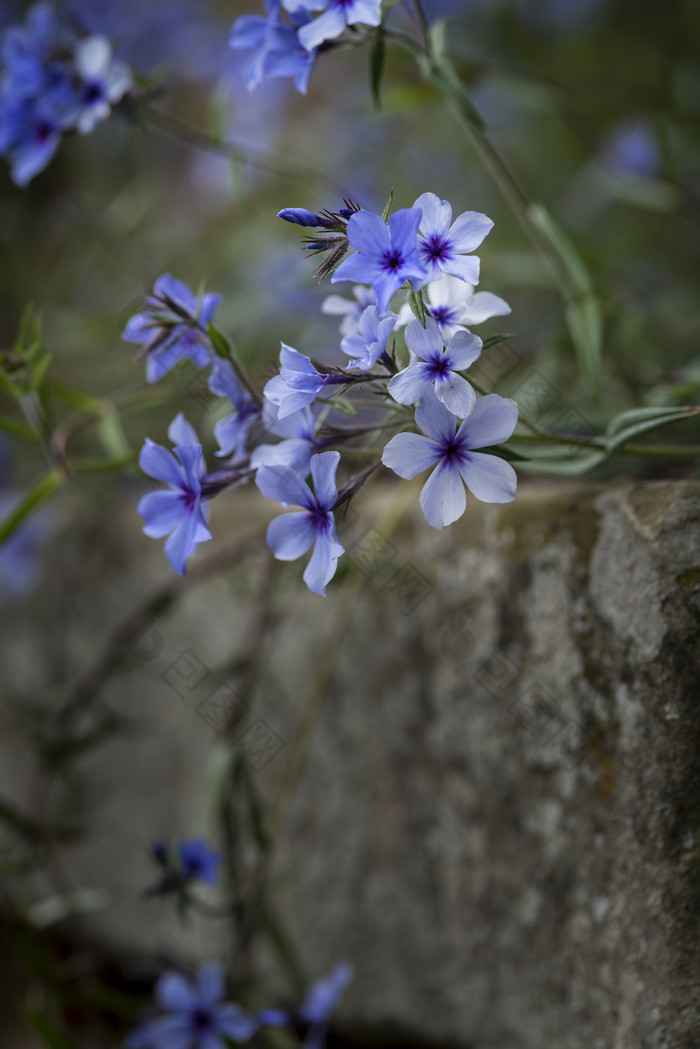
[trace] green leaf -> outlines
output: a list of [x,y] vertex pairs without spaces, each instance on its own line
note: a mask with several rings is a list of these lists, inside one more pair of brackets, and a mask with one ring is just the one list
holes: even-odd
[[495,333],[491,335],[485,336],[482,343],[482,350],[486,350],[504,341],[506,341],[516,337],[516,333]]
[[41,1014],[36,1012],[24,1004],[22,1011],[27,1022],[48,1049],[76,1049],[75,1045],[67,1035],[54,1026]]
[[408,294],[408,303],[414,315],[424,329],[426,326],[424,302],[422,296],[422,291],[416,293],[409,289]]
[[125,435],[119,414],[113,406],[104,408],[97,426],[105,450],[112,460],[122,461],[129,458],[132,454],[131,449]]
[[370,81],[371,93],[376,110],[381,110],[381,84],[385,63],[385,56],[386,50],[384,36],[380,28],[376,35],[370,51]]
[[390,192],[390,195],[382,214],[382,218],[385,223],[387,222],[390,216],[393,206],[394,192],[393,187]]
[[4,417],[0,417],[0,431],[8,433],[15,437],[32,440],[39,440],[39,435],[29,426],[25,423]]
[[232,358],[232,348],[227,338],[209,321],[208,327],[208,331],[212,344],[212,346],[217,356],[230,361]]
[[332,399],[332,407],[344,415],[353,417],[358,415],[357,410],[348,402],[340,398]]
[[0,524],[0,546],[6,542],[32,513],[59,488],[63,480],[62,474],[56,469],[51,469],[38,480],[24,495]]
[[580,302],[571,304],[566,309],[567,322],[582,373],[593,389],[597,388],[600,384],[602,341],[602,320],[599,300],[592,295],[586,295]]
[[607,435],[610,439],[622,431],[640,424],[662,425],[668,422],[672,422],[697,413],[700,409],[689,406],[656,406],[633,409],[622,413],[613,418],[607,428]]

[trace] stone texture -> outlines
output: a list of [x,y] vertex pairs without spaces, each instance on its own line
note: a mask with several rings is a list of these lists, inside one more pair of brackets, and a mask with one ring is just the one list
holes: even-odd
[[[299,564],[282,566],[273,602],[277,621],[260,654],[263,670],[256,713],[282,742],[279,752],[257,772],[259,787],[273,801],[302,758],[299,792],[286,794],[278,862],[285,910],[311,972],[321,972],[340,956],[357,968],[344,1013],[348,1027],[400,1031],[391,1044],[407,1046],[413,1034],[434,1045],[487,1049],[697,1049],[700,1045],[700,734],[698,630],[700,607],[700,484],[657,482],[616,487],[524,485],[515,503],[501,508],[470,501],[463,521],[439,534],[426,525],[417,507],[415,484],[388,487],[362,499],[342,530],[349,552],[325,602],[303,589]],[[248,556],[240,574],[227,573],[187,595],[143,641],[154,650],[134,660],[103,690],[103,703],[129,718],[132,727],[83,764],[90,786],[84,812],[96,833],[89,844],[66,851],[63,871],[78,885],[109,890],[112,902],[85,920],[91,934],[128,951],[185,947],[193,955],[212,957],[213,923],[196,924],[185,942],[138,892],[149,874],[145,853],[152,838],[207,830],[212,786],[227,750],[193,694],[178,695],[169,668],[184,650],[212,669],[226,664],[244,640],[264,559]],[[114,621],[169,571],[125,511],[84,585],[102,580],[79,630],[60,623],[58,639],[78,670],[98,650]],[[4,618],[5,672],[13,681],[44,664],[51,631],[37,632],[29,606]],[[0,792],[26,804],[33,794],[31,768],[19,741],[17,713],[5,713]],[[255,494],[232,522],[221,513],[213,532],[241,532],[268,518]],[[309,752],[295,745],[299,723],[311,728]],[[26,890],[35,900],[48,890],[34,884]]]

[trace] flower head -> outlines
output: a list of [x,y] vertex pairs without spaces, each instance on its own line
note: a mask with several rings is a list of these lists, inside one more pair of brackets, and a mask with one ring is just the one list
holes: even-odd
[[104,36],[94,35],[80,41],[76,48],[75,57],[75,65],[81,81],[78,93],[79,112],[76,122],[78,131],[84,134],[92,131],[96,125],[109,117],[112,104],[120,101],[132,84],[131,72],[125,64],[114,59],[109,41]]
[[[319,0],[307,5],[313,9],[325,9],[321,15],[300,30],[299,35],[300,43],[309,50],[317,48],[325,41],[339,36],[347,26],[356,24],[381,25],[381,0]],[[284,0],[285,7],[292,11],[295,0]]]
[[433,193],[424,193],[414,202],[414,208],[419,208],[423,212],[420,224],[419,257],[427,272],[423,284],[440,278],[444,272],[473,285],[479,282],[480,260],[475,256],[464,257],[479,246],[493,227],[493,222],[485,215],[475,212],[464,212],[452,223],[452,206]]
[[338,538],[333,513],[338,497],[335,476],[340,458],[339,452],[331,451],[311,456],[310,469],[314,487],[313,492],[301,474],[284,466],[261,466],[256,473],[256,485],[267,498],[302,507],[302,511],[283,515],[274,519],[268,527],[267,541],[277,559],[294,560],[306,553],[313,543],[313,552],[303,577],[310,590],[325,596],[325,587],[335,573],[338,559],[345,551]]
[[266,78],[293,77],[296,88],[302,93],[306,92],[316,56],[315,50],[307,47],[300,41],[298,30],[309,22],[311,16],[302,4],[297,3],[290,13],[290,25],[280,21],[280,0],[266,0],[267,17],[252,15],[241,16],[233,25],[229,39],[229,46],[236,50],[248,50],[254,52],[244,71],[246,85],[249,91],[254,91]]
[[413,433],[401,433],[392,438],[385,448],[382,458],[383,463],[403,478],[409,479],[429,468],[436,467],[422,488],[420,502],[428,524],[439,530],[455,521],[464,513],[466,505],[464,484],[480,501],[501,503],[511,501],[515,496],[517,478],[511,465],[497,456],[474,450],[501,443],[511,436],[517,422],[518,410],[514,401],[492,394],[480,398],[468,416],[456,430],[457,420],[430,392],[416,410],[416,422],[424,435]]
[[219,446],[218,456],[230,457],[234,462],[245,454],[245,449],[250,429],[260,415],[261,409],[249,391],[243,387],[236,377],[232,365],[224,359],[218,357],[214,360],[208,386],[214,394],[228,398],[235,410],[217,422],[214,432]]
[[393,377],[388,384],[388,391],[397,402],[403,404],[412,404],[424,397],[432,390],[451,413],[462,418],[468,415],[476,401],[476,395],[472,387],[459,372],[468,367],[479,357],[482,347],[482,340],[461,328],[449,340],[446,347],[438,323],[433,319],[427,316],[425,329],[417,320],[408,325],[405,335],[407,346],[422,362],[413,364]]
[[192,839],[181,843],[177,846],[180,862],[180,874],[186,880],[200,880],[207,884],[213,885],[217,882],[219,868],[222,861],[220,854],[210,847],[204,839]]
[[[510,306],[502,299],[496,295],[488,292],[476,292],[473,286],[457,278],[445,273],[440,279],[429,284],[425,293],[429,315],[437,322],[445,338],[451,336],[462,327],[470,328],[493,317],[506,315],[511,312]],[[399,312],[397,327],[406,325],[415,317],[409,304],[405,303]]]
[[268,381],[264,390],[264,397],[278,408],[278,416],[280,420],[311,404],[327,385],[347,383],[347,378],[343,375],[320,373],[311,362],[309,358],[282,342],[280,356],[281,370],[279,375]]
[[167,484],[167,490],[149,493],[140,500],[138,511],[145,521],[143,532],[154,539],[169,536],[165,544],[165,552],[174,570],[184,576],[187,560],[199,543],[213,538],[207,526],[208,508],[202,497],[202,484],[205,468],[202,456],[202,448],[193,429],[180,413],[172,423],[167,433],[174,444],[174,453],[146,438],[138,463],[145,474]]
[[376,295],[378,309],[383,314],[388,308],[391,297],[406,280],[426,281],[427,272],[419,260],[417,249],[417,233],[421,218],[420,208],[414,208],[398,210],[391,216],[387,225],[379,215],[366,211],[357,212],[348,220],[347,235],[350,243],[358,253],[345,259],[331,276],[331,283],[349,280],[371,285]]
[[147,354],[147,380],[151,383],[158,381],[177,363],[185,357],[190,358],[198,368],[206,367],[211,361],[213,353],[207,327],[220,303],[221,295],[205,293],[200,300],[185,284],[165,273],[156,282],[143,310],[129,319],[121,338],[127,341],[144,345],[143,354]]
[[372,289],[361,285],[355,285],[352,290],[355,301],[350,300],[336,294],[331,294],[324,299],[321,305],[321,311],[326,314],[342,316],[339,330],[341,335],[345,337],[357,333],[359,329],[359,321],[365,309],[369,306],[376,305],[376,297]]
[[353,358],[349,363],[349,367],[364,370],[370,370],[386,352],[387,341],[398,319],[397,315],[390,312],[380,315],[375,305],[370,305],[361,314],[358,324],[358,332],[347,336],[341,340],[341,350]]
[[237,1043],[246,1043],[251,1039],[258,1026],[256,1020],[234,1004],[223,1003],[224,981],[222,966],[212,964],[201,966],[193,979],[189,979],[176,972],[165,973],[158,981],[155,994],[157,1003],[166,1014],[147,1023],[132,1033],[126,1041],[127,1049],[224,1049],[227,1038]]

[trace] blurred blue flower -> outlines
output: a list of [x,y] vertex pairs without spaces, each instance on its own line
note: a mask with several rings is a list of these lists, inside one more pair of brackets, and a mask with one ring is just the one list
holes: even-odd
[[75,57],[75,65],[81,81],[78,91],[78,104],[79,110],[76,121],[77,130],[84,134],[92,131],[97,124],[108,118],[111,110],[111,105],[121,100],[131,86],[132,80],[131,72],[127,66],[113,58],[109,41],[104,36],[91,36],[80,41],[76,48]]
[[328,977],[315,983],[311,988],[300,1011],[301,1018],[310,1025],[304,1044],[304,1049],[322,1049],[332,1013],[336,1008],[344,990],[352,980],[353,972],[352,967],[347,963],[338,963]]
[[177,848],[180,860],[180,871],[183,878],[187,880],[200,880],[209,885],[215,885],[218,877],[219,868],[222,861],[219,853],[210,847],[205,839],[192,839],[178,844]]
[[428,524],[437,529],[441,529],[457,520],[464,513],[466,506],[465,483],[474,496],[483,501],[501,503],[512,501],[515,496],[517,477],[510,464],[495,455],[473,450],[501,443],[511,436],[517,422],[518,408],[514,401],[492,394],[479,398],[471,412],[456,430],[458,419],[429,391],[416,410],[415,421],[425,436],[414,433],[400,433],[389,441],[382,454],[382,462],[404,479],[410,479],[429,468],[436,467],[421,490],[420,502]]
[[427,274],[418,257],[417,248],[417,235],[422,212],[416,207],[400,210],[391,215],[387,226],[380,215],[366,211],[357,212],[348,220],[347,235],[350,243],[358,252],[341,262],[331,277],[331,282],[352,281],[371,285],[376,295],[378,309],[382,313],[387,311],[391,297],[406,280],[425,281]]
[[199,369],[211,363],[213,352],[207,327],[221,301],[219,294],[204,294],[200,299],[184,284],[167,273],[158,278],[143,310],[129,319],[122,335],[125,341],[144,344],[139,356],[147,356],[147,382],[154,383],[160,379],[183,358],[190,358]]
[[335,574],[338,559],[344,552],[337,535],[333,512],[338,496],[335,478],[340,455],[336,450],[311,456],[310,469],[314,485],[314,493],[302,475],[286,466],[261,466],[256,473],[256,484],[264,496],[284,504],[302,506],[302,511],[282,515],[272,520],[267,531],[267,542],[278,560],[295,560],[307,552],[313,544],[314,550],[302,577],[312,592],[325,596],[325,587]]
[[202,498],[202,481],[205,470],[201,445],[193,429],[180,413],[169,427],[168,435],[175,445],[174,454],[147,438],[139,458],[139,464],[144,473],[166,484],[169,490],[152,492],[143,497],[138,506],[138,512],[146,521],[142,531],[151,538],[169,537],[165,544],[165,552],[174,570],[184,576],[186,562],[199,543],[212,538],[207,523],[209,506]]
[[127,1049],[225,1049],[227,1038],[239,1044],[249,1042],[257,1028],[257,1021],[236,1005],[221,1002],[224,992],[224,979],[222,966],[211,964],[200,967],[194,979],[189,980],[177,972],[166,973],[158,980],[155,993],[156,1001],[166,1014],[147,1023],[133,1032],[126,1040]]
[[326,314],[342,316],[339,330],[341,335],[345,337],[358,333],[359,328],[359,321],[365,309],[371,305],[376,305],[376,296],[371,288],[367,288],[362,285],[355,285],[352,290],[355,301],[347,299],[340,295],[332,294],[326,297],[321,304],[321,311]]
[[645,178],[652,177],[658,173],[660,157],[657,139],[648,125],[641,121],[630,121],[618,125],[611,136],[602,156],[603,162],[620,174],[635,178]]
[[388,339],[398,319],[398,315],[389,311],[380,315],[375,305],[369,305],[362,313],[358,322],[358,332],[341,339],[341,350],[353,358],[348,363],[349,367],[365,370],[370,370],[386,353],[386,347]]
[[[299,39],[302,45],[309,50],[317,48],[325,41],[339,36],[347,26],[357,24],[376,26],[381,25],[381,0],[312,0],[306,5],[313,10],[325,9],[320,16],[300,30]],[[296,0],[283,0],[284,6],[292,11]]]
[[310,358],[282,342],[280,356],[281,370],[279,375],[268,381],[264,389],[265,399],[278,408],[278,416],[280,420],[311,404],[326,386],[332,384],[344,384],[349,381],[345,375],[320,373],[311,362]]
[[229,39],[229,46],[235,50],[254,51],[243,72],[247,89],[253,92],[266,78],[293,77],[296,88],[302,93],[306,92],[316,56],[316,51],[303,45],[297,31],[309,22],[310,16],[303,5],[297,3],[289,13],[290,25],[280,21],[280,0],[266,0],[267,17],[252,15],[241,16],[233,25]]
[[233,462],[245,455],[245,447],[250,429],[261,413],[261,407],[254,399],[248,390],[244,388],[236,377],[232,365],[227,361],[218,357],[214,359],[208,386],[215,395],[227,397],[236,410],[217,422],[214,432],[220,449],[216,454],[221,457],[231,457]]

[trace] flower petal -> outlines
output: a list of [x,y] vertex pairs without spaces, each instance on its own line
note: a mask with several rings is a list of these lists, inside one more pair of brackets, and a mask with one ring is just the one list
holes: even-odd
[[432,389],[423,397],[421,403],[416,410],[415,417],[416,423],[423,432],[443,446],[452,442],[454,438],[456,425],[455,418],[439,400]]
[[392,246],[406,256],[413,255],[416,259],[418,229],[421,221],[421,210],[414,207],[399,210],[392,214],[389,220],[389,224]]
[[461,253],[468,253],[474,251],[483,241],[493,227],[493,222],[485,215],[481,213],[468,211],[460,214],[453,224],[449,232],[449,237],[455,251]]
[[424,329],[417,319],[408,324],[405,333],[405,340],[409,350],[426,360],[435,354],[441,353],[443,348],[443,339],[436,321],[432,318],[426,316],[426,325]]
[[183,480],[183,471],[170,451],[146,438],[139,457],[139,466],[143,472],[157,480],[179,487]]
[[348,221],[347,230],[347,235],[351,245],[358,251],[371,255],[377,255],[390,247],[390,235],[387,226],[379,215],[368,211],[363,210],[353,214]]
[[421,208],[422,216],[420,224],[420,230],[423,236],[428,237],[433,234],[441,235],[447,233],[452,219],[452,208],[448,201],[442,200],[435,194],[431,192],[425,192],[414,203],[414,207]]
[[277,559],[287,561],[296,559],[306,553],[317,535],[310,514],[306,512],[295,512],[277,517],[269,524],[267,532],[267,542]]
[[481,323],[495,316],[503,316],[511,313],[511,308],[505,300],[490,292],[479,292],[466,298],[460,311],[459,322],[467,326]]
[[162,538],[174,530],[181,521],[185,508],[180,493],[171,490],[148,493],[138,503],[137,512],[146,520],[143,529],[143,533],[152,538]]
[[312,555],[303,575],[304,581],[310,590],[325,597],[325,587],[335,574],[338,559],[343,550],[329,535],[317,535]]
[[393,437],[386,446],[382,455],[382,463],[404,479],[410,479],[439,462],[441,453],[438,444],[429,438],[413,433],[402,433]]
[[309,486],[297,472],[283,466],[263,466],[256,472],[255,483],[259,489],[266,498],[288,504],[299,505],[309,510],[313,505],[313,497]]
[[359,252],[344,259],[330,277],[331,284],[345,281],[372,283],[380,272],[381,272],[376,253]]
[[340,459],[340,453],[336,451],[329,451],[311,456],[310,463],[311,473],[313,478],[316,501],[322,509],[331,510],[338,497],[338,493],[335,478],[337,469]]
[[197,513],[188,513],[181,520],[179,524],[166,541],[164,548],[165,553],[173,568],[179,575],[185,575],[186,560],[191,556],[199,542],[211,539],[211,535],[198,519]]
[[186,421],[182,412],[180,412],[171,423],[168,432],[168,436],[171,442],[175,445],[202,445],[193,427]]
[[442,271],[459,279],[471,285],[479,283],[480,265],[480,259],[476,256],[465,256],[459,255],[439,262]]
[[222,999],[224,992],[224,976],[222,966],[215,963],[200,966],[196,978],[199,991],[199,1001],[206,1006],[213,1006]]
[[516,495],[517,476],[513,468],[509,463],[495,455],[476,452],[467,452],[459,468],[462,478],[473,495],[484,502],[503,503],[512,501]]
[[438,397],[453,415],[463,419],[472,411],[476,402],[476,395],[474,390],[467,380],[455,372],[449,372],[435,382],[435,390]]
[[466,496],[463,482],[458,469],[454,464],[441,461],[425,483],[421,492],[420,503],[428,523],[438,530],[452,523],[464,514],[466,506]]
[[515,401],[495,394],[490,394],[479,398],[473,410],[461,425],[459,434],[466,439],[466,447],[471,449],[486,447],[506,441],[512,434],[518,419],[518,407]]
[[179,973],[169,972],[160,977],[155,988],[155,997],[159,1007],[172,1012],[182,1011],[191,1007],[195,1002],[194,990],[188,980]]
[[408,405],[414,404],[423,397],[431,388],[434,377],[429,365],[425,363],[420,363],[410,366],[392,377],[387,386],[387,390],[397,403]]
[[344,7],[333,5],[321,14],[318,18],[304,26],[298,32],[298,39],[304,50],[311,51],[317,47],[326,40],[334,38],[342,33],[346,25]]

